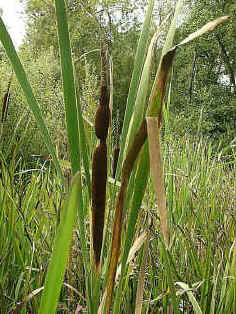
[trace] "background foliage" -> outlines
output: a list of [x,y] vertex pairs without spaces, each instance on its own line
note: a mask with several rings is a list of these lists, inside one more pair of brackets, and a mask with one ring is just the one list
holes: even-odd
[[234,139],[234,135],[236,116],[236,108],[235,104],[236,98],[236,66],[235,62],[236,58],[235,5],[235,1],[189,1],[191,10],[178,31],[178,38],[183,38],[204,23],[221,15],[228,14],[232,16],[231,21],[219,28],[213,33],[208,34],[198,41],[192,43],[186,50],[182,50],[177,57],[174,65],[172,91],[171,111],[173,112],[173,120],[177,115],[178,122],[175,131],[179,131],[185,133],[186,131],[194,135],[198,132],[200,119],[200,133],[217,141],[223,138],[223,145],[225,145]]
[[[193,135],[199,134],[199,123],[201,124],[200,133],[204,136],[210,137],[217,143],[222,140],[222,146],[229,144],[234,138],[236,115],[236,86],[235,79],[236,59],[235,4],[233,0],[227,1],[192,1],[188,0],[189,10],[183,13],[183,19],[177,33],[176,42],[195,30],[208,21],[221,15],[228,14],[232,16],[231,21],[214,32],[193,43],[186,49],[181,50],[176,59],[173,70],[174,79],[171,86],[171,100],[170,111],[171,123],[173,131],[180,136],[187,132]],[[122,126],[127,94],[132,71],[138,37],[146,3],[142,1],[90,1],[67,1],[73,58],[75,63],[76,78],[81,92],[81,101],[85,114],[92,122],[98,99],[97,89],[99,77],[99,43],[101,36],[105,36],[113,59],[114,86],[113,115],[118,117],[113,121],[118,121],[118,131]],[[27,21],[27,34],[23,45],[20,50],[20,54],[27,65],[29,75],[48,122],[52,133],[57,137],[57,141],[61,148],[66,146],[66,139],[63,130],[64,117],[61,108],[61,98],[60,89],[61,79],[59,65],[59,56],[54,15],[55,11],[51,1],[28,0],[24,2],[26,6]],[[24,112],[28,120],[29,115],[25,110],[24,99],[13,78],[11,101],[5,134],[11,134],[10,129],[14,120]],[[30,120],[31,127],[28,131],[27,138],[30,143],[25,146],[27,152],[42,154],[46,153],[42,143],[37,143],[37,132],[30,132],[36,129],[34,122]],[[154,13],[155,17],[154,21],[159,24],[170,8],[174,6],[175,1],[156,2]],[[7,88],[7,82],[11,71],[2,53],[0,70],[4,78],[0,86],[1,96]],[[161,46],[167,28],[164,29],[157,45]],[[19,127],[17,133],[21,134],[23,130]],[[153,68],[154,74],[156,69],[154,61]]]

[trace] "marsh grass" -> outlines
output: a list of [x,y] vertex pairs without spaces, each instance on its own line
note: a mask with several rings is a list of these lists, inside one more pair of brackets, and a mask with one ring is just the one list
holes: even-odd
[[[177,140],[170,135],[162,144],[167,201],[171,241],[169,254],[173,279],[176,284],[177,296],[180,307],[187,312],[191,312],[193,307],[187,292],[192,292],[203,313],[225,313],[227,307],[229,313],[233,312],[234,301],[233,290],[235,286],[234,272],[235,254],[235,179],[236,169],[234,163],[230,168],[219,160],[220,153],[212,150],[210,144],[203,139],[193,141],[187,137]],[[1,250],[0,297],[1,313],[11,312],[34,291],[43,286],[47,267],[65,198],[57,175],[48,162],[43,166],[38,164],[35,171],[25,168],[23,161],[18,159],[14,154],[9,167],[1,157],[0,205],[1,209]],[[160,221],[156,209],[154,186],[149,181],[136,230],[136,237],[150,225],[150,238],[145,273],[143,311],[163,312],[170,301],[166,274],[170,271],[166,264],[163,254],[164,249],[160,233]],[[72,312],[79,303],[85,311],[87,307],[86,288],[86,279],[84,275],[84,264],[81,253],[81,246],[78,237],[78,227],[74,227],[72,254],[73,268],[67,271],[63,282],[68,285],[69,271],[72,272],[74,285],[73,299],[69,306],[68,298],[71,297],[71,289],[63,285],[57,312]],[[122,310],[135,311],[135,303],[131,302],[130,296],[135,297],[138,280],[138,270],[142,260],[138,254],[129,263],[123,294]],[[27,311],[38,312],[42,290],[24,305]],[[183,288],[186,283],[190,290]],[[86,228],[87,236],[90,228]]]
[[[204,138],[192,139],[187,137],[178,139],[171,132],[168,116],[168,105],[164,110],[164,121],[168,131],[156,139],[160,163],[159,172],[151,171],[154,184],[149,178],[150,161],[149,154],[151,140],[147,141],[146,117],[156,120],[157,132],[161,134],[162,109],[172,63],[176,52],[183,45],[209,31],[229,17],[223,17],[208,24],[172,49],[176,25],[183,3],[179,0],[170,27],[151,94],[147,95],[154,42],[158,31],[149,45],[148,39],[154,1],[150,0],[137,51],[135,66],[127,100],[127,109],[120,141],[120,149],[115,180],[111,178],[113,172],[108,171],[105,220],[103,242],[99,244],[100,270],[95,273],[91,249],[96,241],[91,236],[91,186],[89,158],[97,145],[94,130],[89,139],[86,134],[88,127],[84,121],[73,71],[65,2],[55,0],[60,53],[70,161],[60,161],[28,79],[4,25],[0,19],[0,37],[43,136],[52,158],[44,163],[37,162],[33,169],[29,169],[20,157],[18,144],[13,150],[9,161],[1,152],[0,211],[1,254],[0,259],[0,306],[2,313],[70,313],[82,310],[89,313],[108,313],[132,313],[148,312],[155,313],[185,312],[208,313],[231,313],[236,305],[235,294],[235,197],[235,154],[231,159],[230,169],[221,159],[222,150],[216,151]],[[74,178],[70,184],[66,185],[64,168],[65,162],[72,171]],[[142,235],[148,233],[147,240],[137,244]],[[166,201],[161,210],[160,197]],[[158,177],[163,183],[158,185]],[[108,146],[111,139],[108,135]]]

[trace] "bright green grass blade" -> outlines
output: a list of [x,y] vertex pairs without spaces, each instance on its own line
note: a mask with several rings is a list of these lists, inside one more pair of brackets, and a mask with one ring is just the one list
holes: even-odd
[[204,283],[202,284],[201,291],[201,307],[204,313],[208,312],[206,311],[208,306],[208,300],[207,296],[211,293],[210,288],[210,284],[211,266],[211,260],[212,252],[210,240],[209,239],[207,243],[208,247],[207,250],[207,254],[205,263],[204,278]]
[[78,193],[79,195],[79,210],[78,214],[79,226],[79,234],[82,252],[83,260],[83,265],[85,274],[86,282],[86,290],[87,296],[88,312],[91,313],[90,309],[92,308],[93,302],[91,295],[91,283],[89,271],[89,258],[88,253],[87,242],[85,226],[85,208],[89,208],[88,200],[87,198],[85,203],[83,200],[82,188],[80,188]]
[[156,32],[153,37],[149,46],[149,47],[146,59],[144,65],[141,77],[136,99],[133,113],[129,124],[128,134],[126,140],[126,145],[124,153],[125,155],[127,150],[128,151],[131,144],[137,131],[140,126],[146,111],[146,99],[149,85],[150,73],[153,55],[154,53],[154,46],[157,38],[158,32]]
[[233,245],[230,250],[230,251],[227,263],[226,264],[223,275],[223,280],[221,284],[220,297],[218,308],[216,313],[218,314],[223,313],[223,312],[225,309],[226,302],[225,302],[227,297],[228,291],[228,282],[230,267],[230,259],[232,252]]
[[170,252],[166,247],[166,243],[165,245],[164,241],[161,241],[160,256],[163,255],[163,263],[165,264],[166,272],[166,276],[170,292],[170,296],[172,301],[171,305],[173,306],[173,312],[177,314],[180,313],[178,302],[176,295],[176,291],[174,283],[174,276],[175,268],[174,270],[173,265],[171,262],[170,256]]
[[235,240],[232,246],[232,260],[230,268],[230,272],[229,283],[227,294],[225,302],[225,313],[231,313],[231,311],[235,311],[236,307],[236,242]]
[[6,51],[8,57],[11,63],[17,78],[23,90],[28,103],[37,123],[44,141],[54,161],[55,166],[60,177],[62,182],[64,183],[64,177],[55,152],[54,146],[51,139],[48,131],[42,116],[42,114],[29,82],[28,81],[26,74],[18,56],[15,49],[12,41],[0,16],[0,39]]
[[120,152],[119,157],[116,177],[119,178],[122,163],[123,159],[123,153],[124,149],[130,121],[134,109],[134,105],[141,75],[146,55],[147,50],[148,38],[150,27],[152,15],[154,4],[154,0],[150,0],[149,3],[142,30],[139,41],[134,64],[134,68],[130,85],[125,114],[121,138]]
[[69,146],[69,151],[72,170],[73,175],[78,171],[80,171],[80,163],[79,140],[79,135],[78,124],[77,111],[76,94],[74,77],[73,73],[73,69],[70,43],[66,13],[65,3],[64,0],[55,0],[56,11],[57,23],[59,42],[61,61],[61,65],[63,81],[64,99],[66,118],[67,130]]
[[74,221],[78,210],[79,198],[79,192],[81,189],[81,180],[79,172],[73,179],[71,191],[61,219],[61,222],[58,229],[56,237],[55,243],[47,273],[45,283],[43,295],[41,300],[39,313],[44,314],[48,313],[52,314],[56,312],[57,303],[62,285],[71,242]]
[[216,313],[215,309],[217,297],[217,286],[218,280],[220,269],[221,264],[219,264],[218,269],[219,270],[216,270],[216,266],[214,264],[213,284],[214,283],[212,291],[211,303],[210,308],[210,314],[212,314]]
[[91,181],[89,169],[88,145],[86,136],[85,131],[83,118],[82,114],[81,105],[79,100],[78,91],[77,92],[77,103],[78,115],[79,127],[80,143],[80,147],[83,163],[83,165],[85,172],[87,186],[88,188],[89,196],[91,199]]
[[162,51],[162,57],[172,48],[173,44],[173,42],[177,26],[177,23],[181,13],[183,9],[184,0],[178,0],[178,1],[175,8],[175,13],[170,26],[168,32]]

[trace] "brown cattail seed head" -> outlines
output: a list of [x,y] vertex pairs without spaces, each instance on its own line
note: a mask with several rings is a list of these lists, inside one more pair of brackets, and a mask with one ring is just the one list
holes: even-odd
[[99,140],[100,139],[101,141],[105,141],[107,137],[110,120],[109,100],[108,94],[106,86],[103,86],[101,90],[101,92],[100,103],[96,113],[95,124],[95,133]]
[[2,113],[1,122],[7,121],[6,120],[7,113],[8,107],[8,103],[10,98],[10,94],[9,91],[7,91],[4,96],[3,98]]
[[93,236],[93,245],[95,262],[96,268],[99,265],[102,245],[103,235],[104,220],[105,210],[104,212],[105,206],[106,191],[107,169],[107,148],[105,142],[101,142],[94,152],[93,158],[92,171],[92,192],[93,196],[92,205],[92,218],[93,232],[92,230]]
[[119,146],[116,146],[114,150],[113,157],[113,178],[115,178],[117,166],[120,149]]

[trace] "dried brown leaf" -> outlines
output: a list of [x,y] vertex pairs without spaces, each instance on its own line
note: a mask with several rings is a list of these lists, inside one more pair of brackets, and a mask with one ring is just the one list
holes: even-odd
[[[127,258],[127,263],[131,263],[129,262],[134,258],[137,251],[141,248],[147,237],[147,233],[145,232],[143,232],[135,241],[129,252],[128,259]],[[118,269],[117,267],[116,277],[116,281],[117,281],[121,273],[121,265],[119,265]]]
[[178,47],[179,47],[201,36],[207,32],[213,31],[218,25],[226,21],[231,17],[229,16],[223,16],[221,17],[216,19],[206,24],[201,28],[195,32],[191,34],[177,45],[175,46]]
[[157,206],[159,211],[160,217],[160,228],[164,238],[167,247],[169,244],[169,236],[167,216],[166,202],[166,198],[164,186],[164,182],[162,168],[161,152],[160,145],[160,129],[158,121],[158,118],[152,117],[148,117],[147,120],[148,140],[149,144],[150,166],[151,170],[151,174],[154,186],[157,199]]

